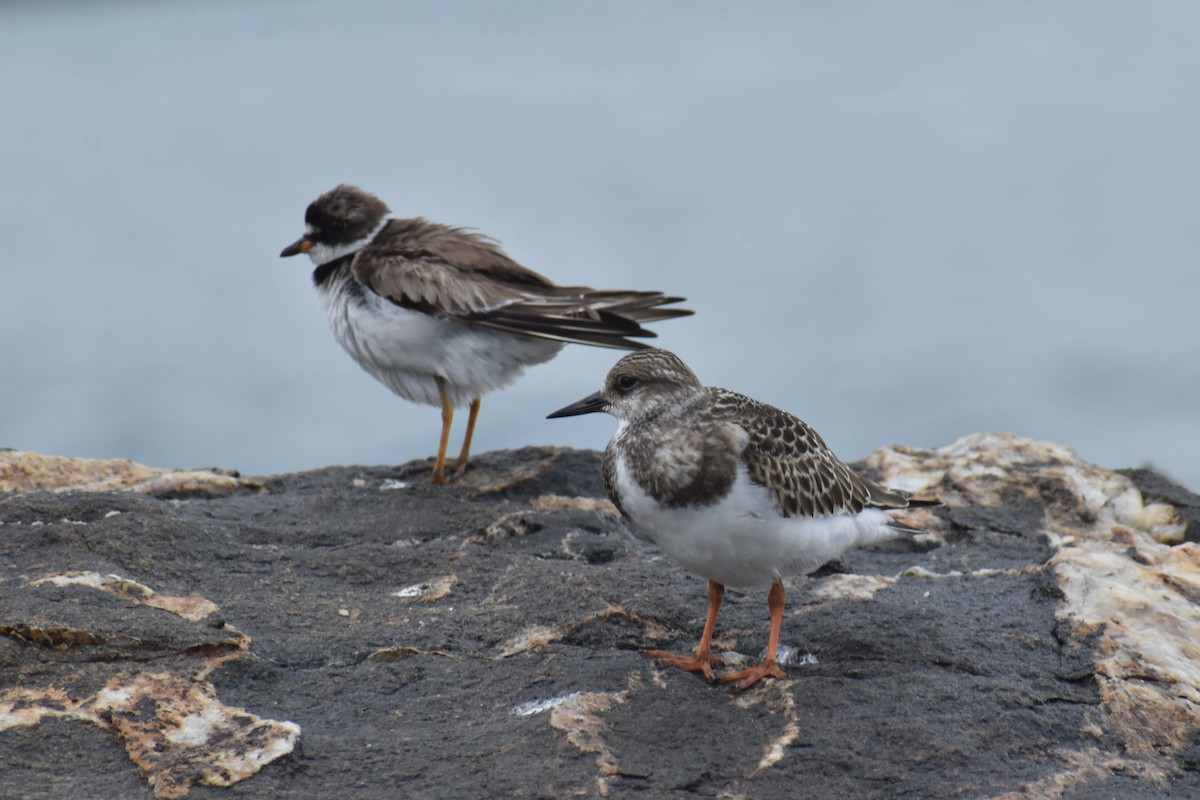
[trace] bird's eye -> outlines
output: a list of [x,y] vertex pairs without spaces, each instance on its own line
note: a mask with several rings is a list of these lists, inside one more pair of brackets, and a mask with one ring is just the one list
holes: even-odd
[[639,384],[639,380],[633,376],[627,375],[621,375],[616,380],[616,385],[619,390],[623,392],[631,391],[634,388]]

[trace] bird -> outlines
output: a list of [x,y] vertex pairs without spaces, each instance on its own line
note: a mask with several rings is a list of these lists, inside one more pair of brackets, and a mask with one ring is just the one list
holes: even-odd
[[511,384],[526,367],[551,360],[566,342],[624,349],[647,347],[636,339],[656,336],[643,323],[692,315],[691,310],[671,306],[685,299],[653,291],[599,291],[586,287],[559,286],[510,258],[495,240],[469,229],[444,225],[421,218],[396,219],[381,199],[357,187],[344,183],[321,195],[306,208],[304,236],[281,250],[281,258],[307,253],[315,267],[311,276],[336,340],[363,369],[404,400],[441,407],[443,425],[431,482],[445,483],[446,453],[455,408],[469,406],[468,422],[460,455],[452,464],[458,476],[466,469],[482,395]]
[[663,665],[698,673],[711,682],[721,660],[710,647],[726,586],[748,588],[767,586],[770,627],[765,659],[754,667],[720,676],[720,680],[744,691],[766,678],[785,678],[776,657],[785,599],[783,578],[811,573],[849,549],[920,531],[892,517],[894,510],[941,504],[872,482],[837,458],[814,429],[792,414],[733,391],[704,385],[676,354],[651,347],[625,355],[609,371],[600,390],[549,415],[550,419],[605,411],[618,420],[618,429],[603,453],[603,478],[607,493],[623,517],[687,569],[708,579],[707,615],[702,635],[694,655],[654,651],[645,653]]

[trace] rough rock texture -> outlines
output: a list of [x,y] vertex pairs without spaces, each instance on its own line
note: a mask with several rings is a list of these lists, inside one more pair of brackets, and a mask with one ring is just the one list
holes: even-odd
[[[1067,449],[999,434],[980,434],[936,451],[880,450],[861,466],[894,486],[940,496],[946,507],[908,516],[929,534],[849,555],[808,581],[792,581],[783,628],[789,678],[738,694],[679,671],[661,671],[638,653],[649,647],[690,650],[701,632],[706,586],[628,532],[603,498],[597,453],[535,448],[484,455],[464,479],[445,488],[428,486],[419,463],[397,468],[339,468],[250,480],[220,471],[171,472],[129,464],[0,452],[0,596],[0,797],[44,797],[560,797],[1083,798],[1200,796],[1200,532],[1200,498],[1144,470],[1118,474],[1083,462]],[[766,593],[728,594],[715,641],[728,663],[758,657],[767,633]]]

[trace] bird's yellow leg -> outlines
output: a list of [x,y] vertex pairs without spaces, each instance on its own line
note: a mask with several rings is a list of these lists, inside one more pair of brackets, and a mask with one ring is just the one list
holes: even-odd
[[433,470],[432,483],[440,485],[445,483],[445,456],[454,413],[454,409],[449,397],[444,380],[437,376],[436,381],[440,395],[442,414],[442,428],[438,450]]
[[469,461],[470,448],[481,403],[481,398],[476,398],[470,403],[468,421],[465,435],[461,451],[454,465],[456,474],[460,475],[465,472]]

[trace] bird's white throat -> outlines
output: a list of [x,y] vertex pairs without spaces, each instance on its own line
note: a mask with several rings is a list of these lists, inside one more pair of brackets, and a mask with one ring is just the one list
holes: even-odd
[[[388,219],[384,218],[372,231],[365,236],[352,242],[331,245],[322,243],[314,242],[307,253],[314,265],[319,266],[329,263],[335,260],[356,252],[364,247],[374,239],[388,223]],[[313,229],[309,225],[306,229],[306,236],[311,235]]]

